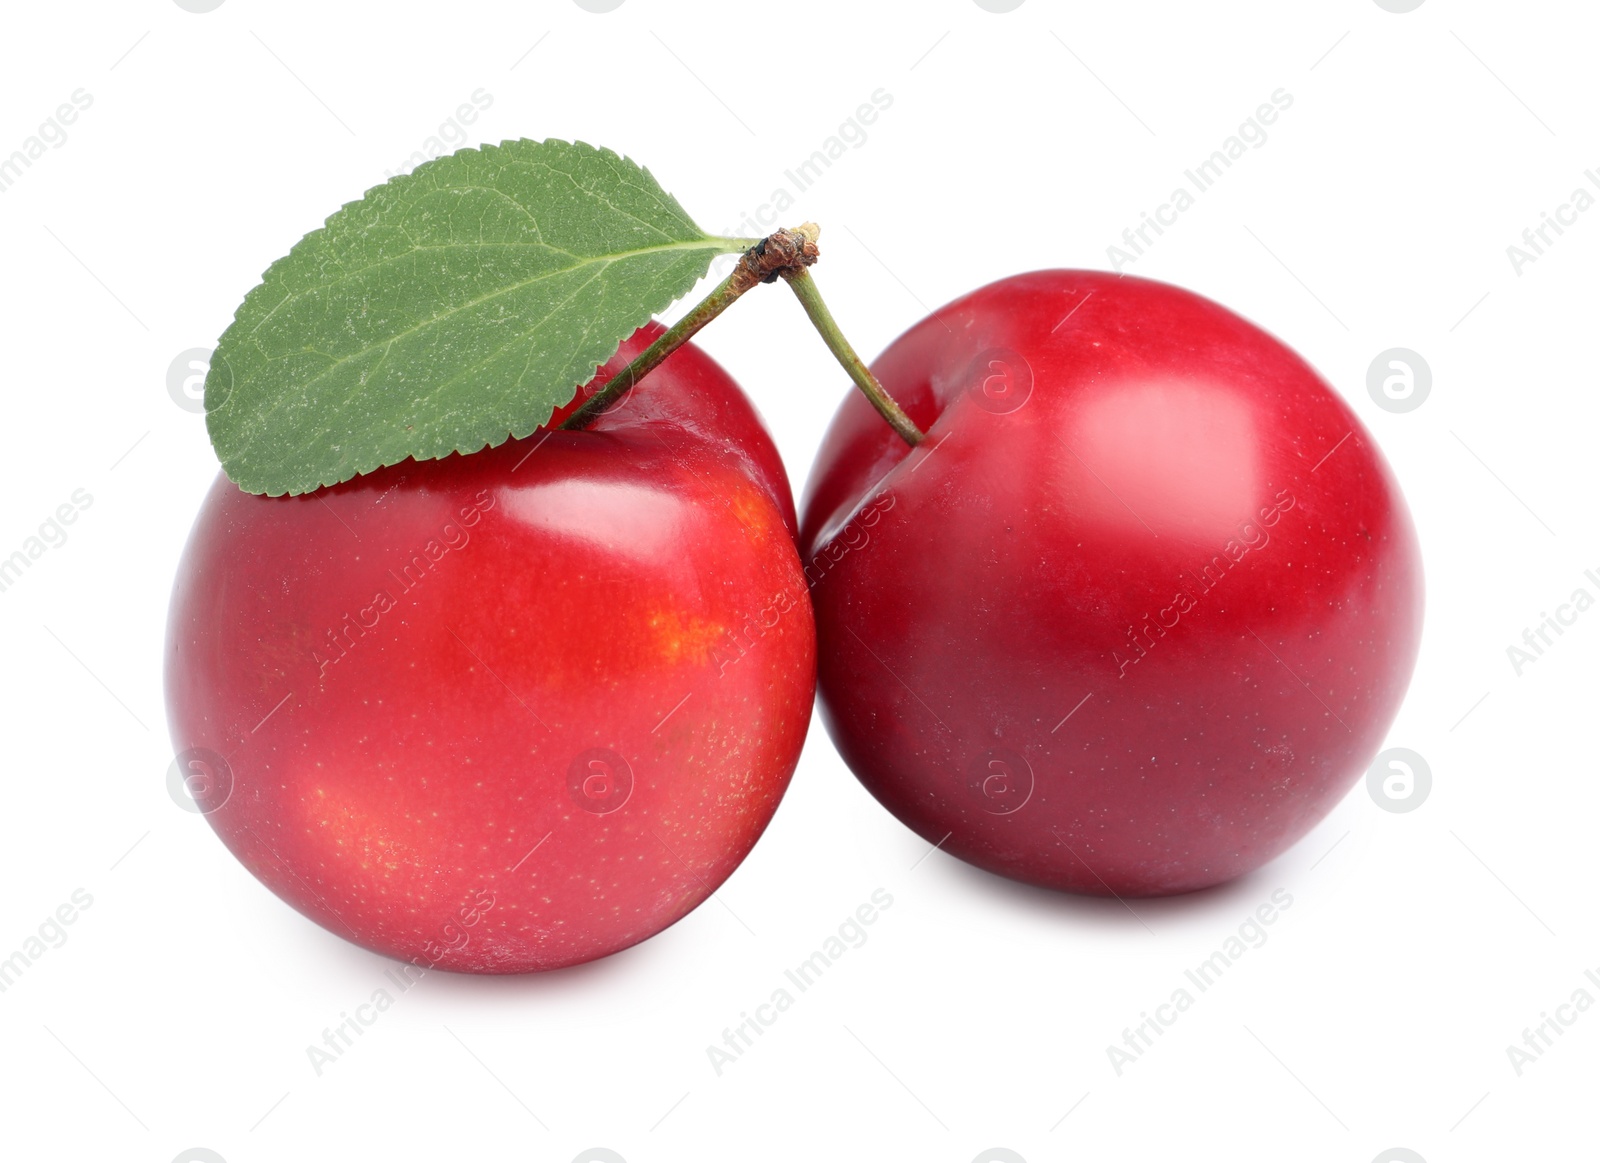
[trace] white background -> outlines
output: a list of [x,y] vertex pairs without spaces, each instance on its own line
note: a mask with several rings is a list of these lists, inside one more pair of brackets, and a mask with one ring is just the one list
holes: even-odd
[[[1600,1012],[1587,1011],[1519,1077],[1505,1051],[1600,970],[1594,894],[1596,611],[1517,676],[1505,650],[1600,567],[1595,521],[1595,278],[1600,212],[1585,214],[1519,275],[1506,249],[1600,168],[1592,5],[1429,1],[1402,15],[1368,1],[1087,4],[1030,0],[1002,15],[965,0],[775,3],[632,1],[598,15],[565,0],[350,3],[236,0],[196,15],[167,0],[7,5],[0,35],[0,157],[82,87],[94,104],[0,199],[0,309],[6,409],[0,557],[19,547],[78,488],[94,503],[0,600],[7,775],[0,831],[0,958],[81,888],[94,904],[0,999],[0,1157],[84,1160],[296,1160],[473,1158],[567,1162],[598,1145],[631,1162],[765,1159],[1370,1161],[1401,1145],[1428,1161],[1591,1157]],[[815,724],[792,788],[765,838],[714,901],[645,945],[585,968],[516,980],[429,975],[318,1078],[305,1049],[383,984],[387,963],[324,932],[271,897],[169,793],[159,650],[172,571],[215,464],[200,417],[169,396],[166,373],[180,351],[211,345],[261,271],[329,213],[400,166],[477,89],[494,97],[470,140],[558,136],[605,144],[644,162],[707,229],[733,231],[879,87],[894,104],[785,216],[824,224],[821,287],[859,349],[874,354],[927,310],[996,277],[1046,265],[1108,266],[1107,248],[1281,87],[1293,108],[1129,270],[1201,290],[1280,335],[1329,377],[1385,448],[1412,505],[1427,561],[1429,613],[1420,666],[1389,740],[1427,758],[1434,788],[1415,812],[1384,812],[1361,784],[1302,844],[1243,882],[1191,898],[1124,906],[1019,888],[934,853],[865,795]],[[757,291],[703,336],[768,416],[798,490],[844,382],[788,295]],[[840,962],[720,1078],[705,1052],[880,886],[895,903]],[[1105,1052],[1279,888],[1294,898],[1277,925],[1120,1077]],[[1386,412],[1366,392],[1368,364],[1395,345],[1415,349],[1433,369],[1432,395],[1414,412]]]

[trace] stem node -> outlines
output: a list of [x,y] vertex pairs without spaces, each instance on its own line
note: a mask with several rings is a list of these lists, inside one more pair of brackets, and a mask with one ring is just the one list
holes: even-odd
[[747,250],[741,257],[733,272],[696,306],[565,419],[560,428],[567,430],[581,430],[587,427],[616,400],[746,292],[762,283],[769,283],[792,271],[801,271],[817,261],[819,228],[811,222],[792,229],[780,229]]
[[789,284],[824,341],[854,383],[891,427],[912,447],[925,437],[852,348],[826,307],[807,268],[817,262],[819,227],[809,222],[792,229],[779,229],[744,252],[733,272],[706,297],[562,422],[562,429],[580,430],[589,426],[599,414],[746,292],[762,283],[771,283],[782,277]]

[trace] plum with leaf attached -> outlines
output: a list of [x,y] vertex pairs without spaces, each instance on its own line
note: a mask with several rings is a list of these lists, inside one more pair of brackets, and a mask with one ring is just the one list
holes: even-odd
[[[177,576],[169,622],[166,671],[171,732],[197,803],[228,847],[273,892],[333,932],[389,956],[438,968],[491,973],[553,969],[611,953],[657,933],[703,902],[738,865],[772,817],[797,761],[813,706],[814,633],[787,478],[769,435],[739,386],[701,351],[683,345],[610,408],[591,407],[594,388],[662,356],[656,324],[617,342],[702,275],[713,256],[749,242],[706,238],[644,172],[610,153],[561,143],[518,143],[455,155],[372,191],[269,271],[218,348],[207,385],[208,423],[225,466],[203,506]],[[610,357],[588,393],[575,388]]]

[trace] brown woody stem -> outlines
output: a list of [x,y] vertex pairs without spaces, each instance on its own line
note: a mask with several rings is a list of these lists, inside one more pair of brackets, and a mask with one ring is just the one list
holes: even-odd
[[747,250],[732,273],[687,314],[663,334],[567,418],[560,427],[569,430],[583,430],[610,405],[751,288],[763,282],[773,282],[778,276],[814,263],[819,253],[816,244],[819,229],[809,222],[796,229],[779,230]]

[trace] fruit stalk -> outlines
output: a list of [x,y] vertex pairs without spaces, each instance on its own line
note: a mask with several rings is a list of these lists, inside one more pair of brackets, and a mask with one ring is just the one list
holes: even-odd
[[788,283],[826,344],[855,384],[884,419],[910,446],[917,446],[924,438],[924,434],[886,391],[844,336],[821,298],[819,290],[804,266],[782,270],[781,274]]
[[820,228],[807,222],[796,229],[782,229],[755,244],[743,254],[733,272],[708,295],[566,419],[560,427],[569,430],[585,429],[618,398],[754,286],[814,263],[819,255],[816,243]]
[[819,228],[811,222],[797,228],[778,230],[746,251],[733,272],[708,295],[566,419],[560,427],[569,430],[584,430],[610,405],[755,285],[785,278],[823,340],[854,383],[890,426],[910,445],[916,446],[925,436],[885,390],[842,333],[806,269],[817,261]]

